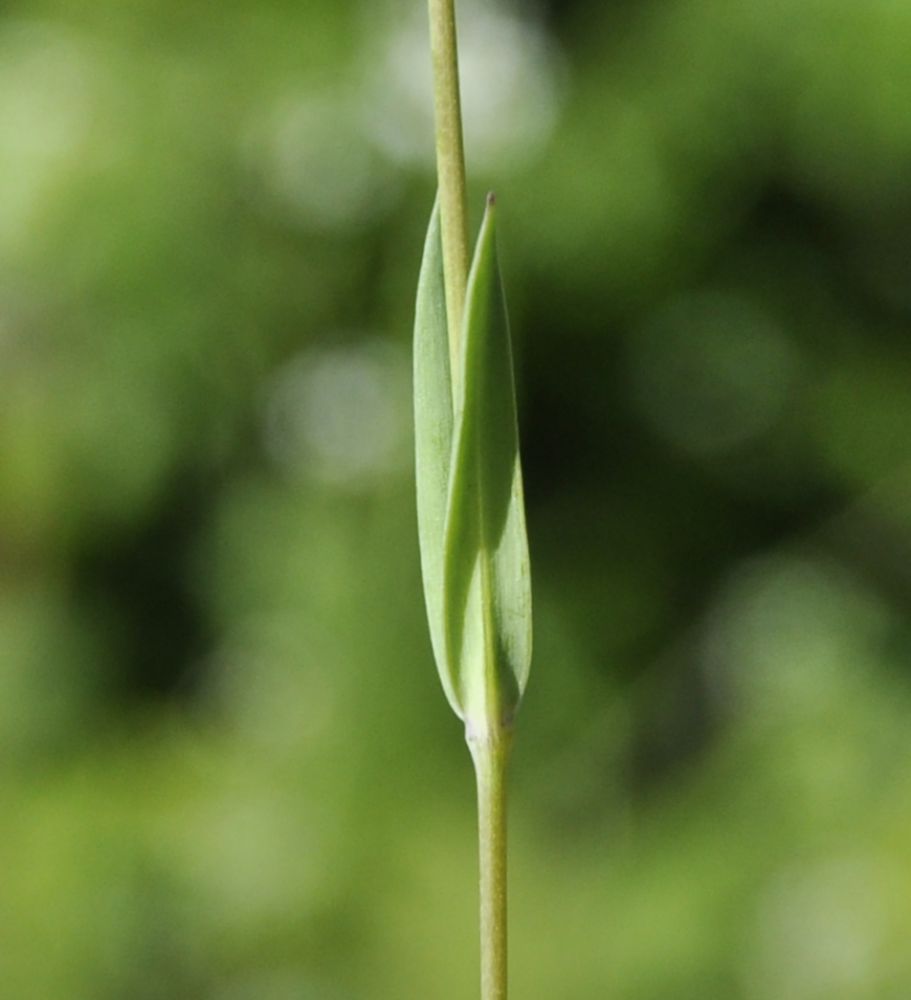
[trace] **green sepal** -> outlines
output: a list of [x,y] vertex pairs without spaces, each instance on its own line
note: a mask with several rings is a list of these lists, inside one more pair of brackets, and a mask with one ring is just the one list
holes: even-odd
[[443,613],[445,662],[470,739],[500,732],[511,724],[527,682],[532,646],[530,571],[518,439],[511,344],[495,241],[495,205],[489,198],[468,281],[462,343],[462,376],[458,381],[445,527]]
[[424,594],[433,652],[444,690],[453,710],[461,717],[463,713],[456,680],[448,664],[444,634],[443,611],[444,576],[443,557],[448,485],[452,454],[453,410],[439,204],[437,200],[432,213],[426,238],[417,291],[413,355],[417,519]]

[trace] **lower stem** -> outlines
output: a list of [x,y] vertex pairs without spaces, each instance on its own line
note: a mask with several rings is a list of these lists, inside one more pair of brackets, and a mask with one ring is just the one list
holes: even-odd
[[481,991],[481,1000],[506,1000],[508,968],[507,929],[507,815],[506,772],[509,746],[508,738],[501,740],[469,741],[477,782],[479,833]]

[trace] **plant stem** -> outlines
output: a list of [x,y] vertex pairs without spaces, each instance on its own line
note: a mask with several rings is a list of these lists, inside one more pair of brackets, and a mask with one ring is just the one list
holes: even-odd
[[481,960],[481,1000],[506,1000],[508,965],[507,936],[507,813],[506,774],[509,750],[509,735],[503,734],[489,739],[469,741],[477,782],[479,845]]
[[[434,85],[437,166],[450,365],[453,399],[457,399],[461,373],[461,338],[469,262],[465,160],[460,95],[455,0],[428,0]],[[478,799],[481,951],[481,1000],[507,1000],[507,910],[506,771],[510,737],[499,728],[481,738],[469,737],[468,741],[475,769]]]
[[431,52],[433,64],[437,165],[443,250],[443,260],[448,326],[451,370],[454,388],[460,378],[460,343],[469,260],[465,166],[458,65],[457,39],[454,0],[429,0]]

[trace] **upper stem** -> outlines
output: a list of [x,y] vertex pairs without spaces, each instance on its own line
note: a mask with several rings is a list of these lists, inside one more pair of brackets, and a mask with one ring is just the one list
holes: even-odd
[[507,942],[507,822],[506,773],[509,749],[509,733],[502,732],[490,738],[469,741],[477,782],[479,837],[481,980],[481,1000],[507,1000],[508,957]]
[[460,377],[461,336],[469,261],[465,164],[460,95],[457,40],[454,0],[429,0],[431,50],[433,66],[437,165],[443,251],[443,263],[448,325],[451,375],[455,387]]

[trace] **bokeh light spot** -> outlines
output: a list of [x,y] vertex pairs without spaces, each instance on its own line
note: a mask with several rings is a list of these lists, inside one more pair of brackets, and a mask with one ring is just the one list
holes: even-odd
[[[564,74],[563,62],[555,43],[535,20],[495,5],[470,2],[459,5],[459,42],[465,139],[473,161],[481,170],[514,166],[533,157],[554,131],[562,102]],[[363,93],[364,125],[380,149],[396,162],[434,167],[432,76],[428,50],[426,11],[422,8],[411,17],[389,28],[379,57],[366,76]]]
[[348,346],[311,351],[291,361],[277,374],[267,405],[265,430],[267,450],[274,460],[293,475],[310,477],[325,484],[350,487],[367,486],[404,466],[410,414],[407,405],[408,368],[404,354],[388,345],[367,341]]

